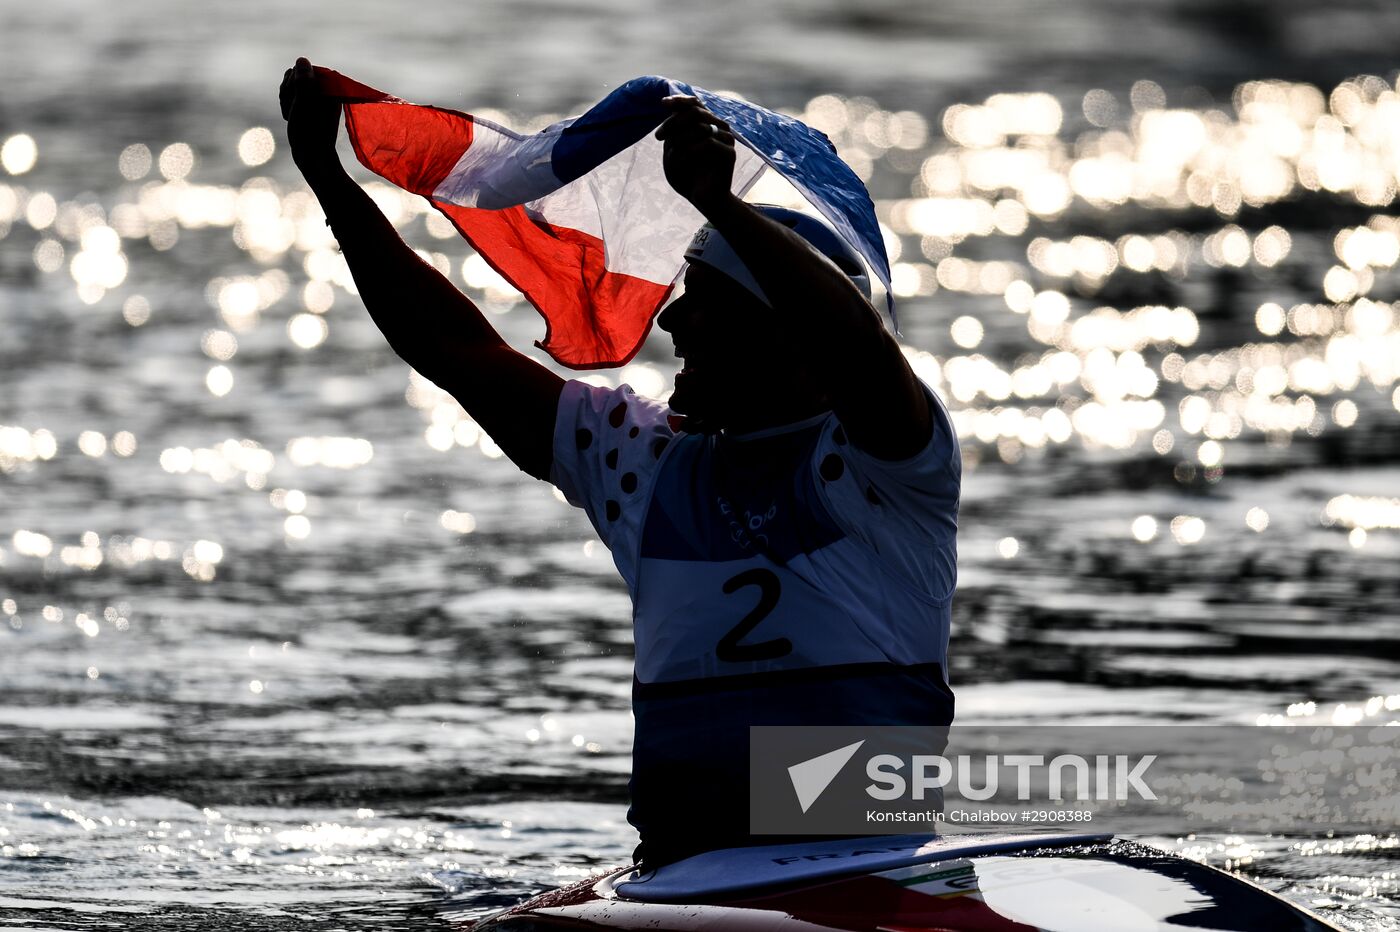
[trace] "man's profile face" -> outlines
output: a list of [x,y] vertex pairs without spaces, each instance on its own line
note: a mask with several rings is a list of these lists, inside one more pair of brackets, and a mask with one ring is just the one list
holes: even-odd
[[683,366],[676,376],[670,406],[676,411],[718,428],[733,422],[736,412],[764,405],[764,399],[793,376],[794,363],[780,333],[774,312],[732,279],[701,263],[691,263],[685,275],[685,292],[662,311],[656,323],[670,335]]

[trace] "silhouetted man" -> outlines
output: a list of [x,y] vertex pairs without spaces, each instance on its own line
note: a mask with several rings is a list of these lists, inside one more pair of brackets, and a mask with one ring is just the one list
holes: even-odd
[[749,844],[747,772],[749,725],[949,724],[954,713],[946,668],[961,463],[956,438],[943,404],[918,380],[868,299],[868,280],[858,255],[821,221],[790,211],[747,204],[731,193],[735,141],[726,124],[689,97],[668,98],[671,114],[658,131],[668,183],[708,219],[688,251],[684,290],[658,317],[682,361],[669,404],[562,378],[506,344],[470,300],[409,248],[339,162],[335,147],[341,107],[322,95],[304,58],[285,77],[280,94],[293,157],[325,210],[366,307],[394,350],[414,369],[453,395],[523,471],[558,485],[570,502],[584,508],[613,557],[633,599],[636,652],[634,757],[629,818],[642,835],[639,858],[652,865],[711,848]]

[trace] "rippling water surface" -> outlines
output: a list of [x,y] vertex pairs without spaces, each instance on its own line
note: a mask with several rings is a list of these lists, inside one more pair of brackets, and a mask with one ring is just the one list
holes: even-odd
[[[412,99],[474,109],[527,129],[579,109],[628,76],[660,71],[791,110],[826,130],[870,185],[888,234],[909,355],[954,407],[967,461],[952,668],[963,720],[1073,722],[1391,721],[1400,709],[1400,273],[1400,117],[1392,5],[1081,3],[1066,6],[774,4],[737,31],[738,9],[662,15],[622,0],[585,6],[419,4],[415,21],[370,4],[120,5],[57,2],[0,13],[7,91],[0,114],[0,917],[6,924],[61,928],[384,928],[448,924],[626,860],[635,839],[623,818],[631,723],[628,597],[586,521],[541,484],[521,477],[458,407],[395,360],[364,313],[328,232],[281,146],[273,98],[281,70],[299,52]],[[1156,843],[1233,868],[1351,928],[1400,928],[1394,835],[1333,838],[1161,838]],[[379,185],[374,194],[405,235],[477,299],[517,347],[541,336],[542,326],[423,205]],[[655,339],[626,371],[601,376],[664,395],[671,371],[670,347]]]

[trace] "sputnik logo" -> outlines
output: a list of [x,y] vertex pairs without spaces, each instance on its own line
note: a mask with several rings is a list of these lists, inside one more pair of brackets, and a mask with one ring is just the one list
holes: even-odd
[[790,766],[788,772],[803,813],[807,811],[829,786],[865,741],[862,740]]

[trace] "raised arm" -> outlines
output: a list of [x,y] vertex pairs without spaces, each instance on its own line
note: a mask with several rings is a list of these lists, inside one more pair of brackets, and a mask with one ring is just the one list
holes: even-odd
[[535,477],[548,480],[552,463],[552,440],[558,400],[564,381],[539,363],[509,347],[468,297],[406,245],[364,190],[345,172],[335,148],[341,106],[325,98],[316,86],[310,63],[304,58],[286,72],[279,94],[293,158],[320,202],[368,311],[392,348],[412,368],[454,396],[520,469]]
[[893,336],[884,328],[878,313],[842,271],[817,253],[796,233],[759,213],[730,192],[735,142],[726,125],[692,98],[678,97],[666,101],[675,111],[656,134],[664,142],[667,180],[721,232],[773,303],[775,312],[787,317],[789,331],[827,381],[825,386],[834,410],[854,445],[879,458],[896,461],[916,454],[928,444],[933,427],[927,397]]

